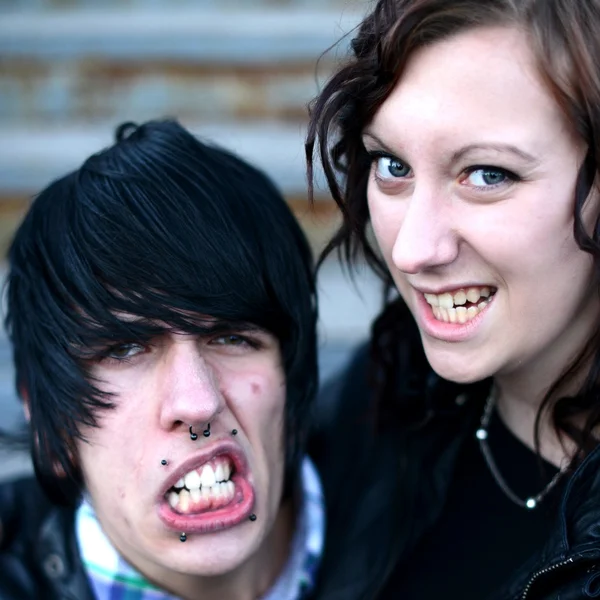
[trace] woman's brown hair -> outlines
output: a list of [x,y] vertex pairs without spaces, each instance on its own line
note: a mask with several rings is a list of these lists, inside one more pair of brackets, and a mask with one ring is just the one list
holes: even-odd
[[[577,134],[587,145],[587,154],[579,170],[574,201],[574,236],[580,248],[593,256],[598,287],[600,291],[600,221],[597,217],[592,233],[585,230],[582,217],[583,206],[596,186],[600,161],[600,0],[379,0],[359,26],[351,43],[352,54],[331,78],[311,105],[306,150],[311,197],[315,157],[320,158],[331,195],[342,212],[343,222],[321,256],[321,261],[335,250],[351,266],[362,256],[383,279],[388,298],[393,285],[389,272],[372,243],[368,231],[369,219],[366,192],[371,162],[362,143],[361,134],[402,76],[407,61],[416,50],[475,27],[514,27],[524,32],[536,57],[541,76]],[[545,410],[551,410],[554,427],[561,436],[572,439],[579,449],[575,459],[580,459],[597,444],[592,432],[600,422],[600,322],[585,347],[553,384],[539,410],[536,423],[536,445],[539,446],[540,417]],[[390,301],[374,325],[372,343],[372,372],[376,401],[388,412],[398,412],[398,382],[410,376],[409,357],[414,350],[405,339],[411,317],[401,298]],[[574,396],[560,397],[565,385],[586,366],[589,370],[578,393]]]

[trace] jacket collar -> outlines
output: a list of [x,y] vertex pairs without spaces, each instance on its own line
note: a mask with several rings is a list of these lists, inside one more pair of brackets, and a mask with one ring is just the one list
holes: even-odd
[[571,552],[595,549],[600,551],[600,446],[597,446],[584,460],[573,473],[566,485],[561,504],[559,529],[560,535],[557,548],[560,555],[565,555]]
[[54,507],[49,512],[41,527],[36,550],[38,563],[42,565],[53,592],[49,597],[59,597],[68,600],[94,600],[80,557],[74,530],[74,510],[70,508]]

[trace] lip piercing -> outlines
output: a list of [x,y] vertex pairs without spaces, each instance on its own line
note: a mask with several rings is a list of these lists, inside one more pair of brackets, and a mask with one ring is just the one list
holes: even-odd
[[186,533],[181,533],[180,538],[180,540],[182,543],[186,541],[187,540],[187,536]]
[[251,514],[249,517],[249,520],[255,522],[257,518],[255,514]]
[[209,437],[211,432],[210,431],[210,422],[209,424],[208,422],[207,427],[203,432],[204,437]]
[[231,435],[235,435],[234,436],[238,434],[238,433],[237,429],[233,429],[231,433],[233,434]]
[[192,426],[191,424],[189,428],[190,436],[191,440],[194,441],[198,438],[198,435],[192,431]]
[[169,462],[165,459],[162,459],[161,461],[161,465],[166,466],[168,463]]

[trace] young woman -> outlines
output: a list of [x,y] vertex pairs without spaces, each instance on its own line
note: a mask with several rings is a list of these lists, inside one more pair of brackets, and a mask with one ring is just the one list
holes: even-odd
[[348,494],[348,510],[328,515],[331,539],[364,538],[362,554],[336,561],[336,548],[330,546],[323,570],[339,570],[339,586],[330,586],[328,598],[477,598],[568,599],[600,596],[600,356],[599,247],[600,90],[600,1],[592,0],[378,0],[352,40],[352,56],[337,71],[312,105],[307,151],[311,176],[317,149],[332,193],[343,214],[343,225],[325,252],[339,250],[350,264],[363,254],[388,287],[386,308],[374,325],[370,346],[360,351],[345,375],[323,393],[341,394],[345,407],[331,453],[346,452],[353,462],[341,485],[326,483],[328,495]]

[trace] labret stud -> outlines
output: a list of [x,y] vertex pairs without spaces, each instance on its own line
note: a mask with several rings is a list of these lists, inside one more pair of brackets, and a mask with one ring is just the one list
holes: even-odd
[[197,440],[198,436],[197,434],[192,431],[192,426],[191,424],[189,428],[190,436],[191,440],[193,441]]
[[208,423],[206,428],[203,432],[204,437],[209,437],[211,432],[210,431],[210,423]]
[[186,541],[187,540],[187,536],[186,533],[181,533],[180,538],[180,540],[182,543]]
[[252,514],[249,516],[249,520],[252,521],[256,521],[257,518],[255,514]]
[[161,461],[161,465],[164,466],[165,466],[169,463],[168,462],[166,459],[162,459]]
[[234,436],[238,434],[238,433],[237,429],[233,429],[231,433],[233,434],[231,435],[235,435]]

